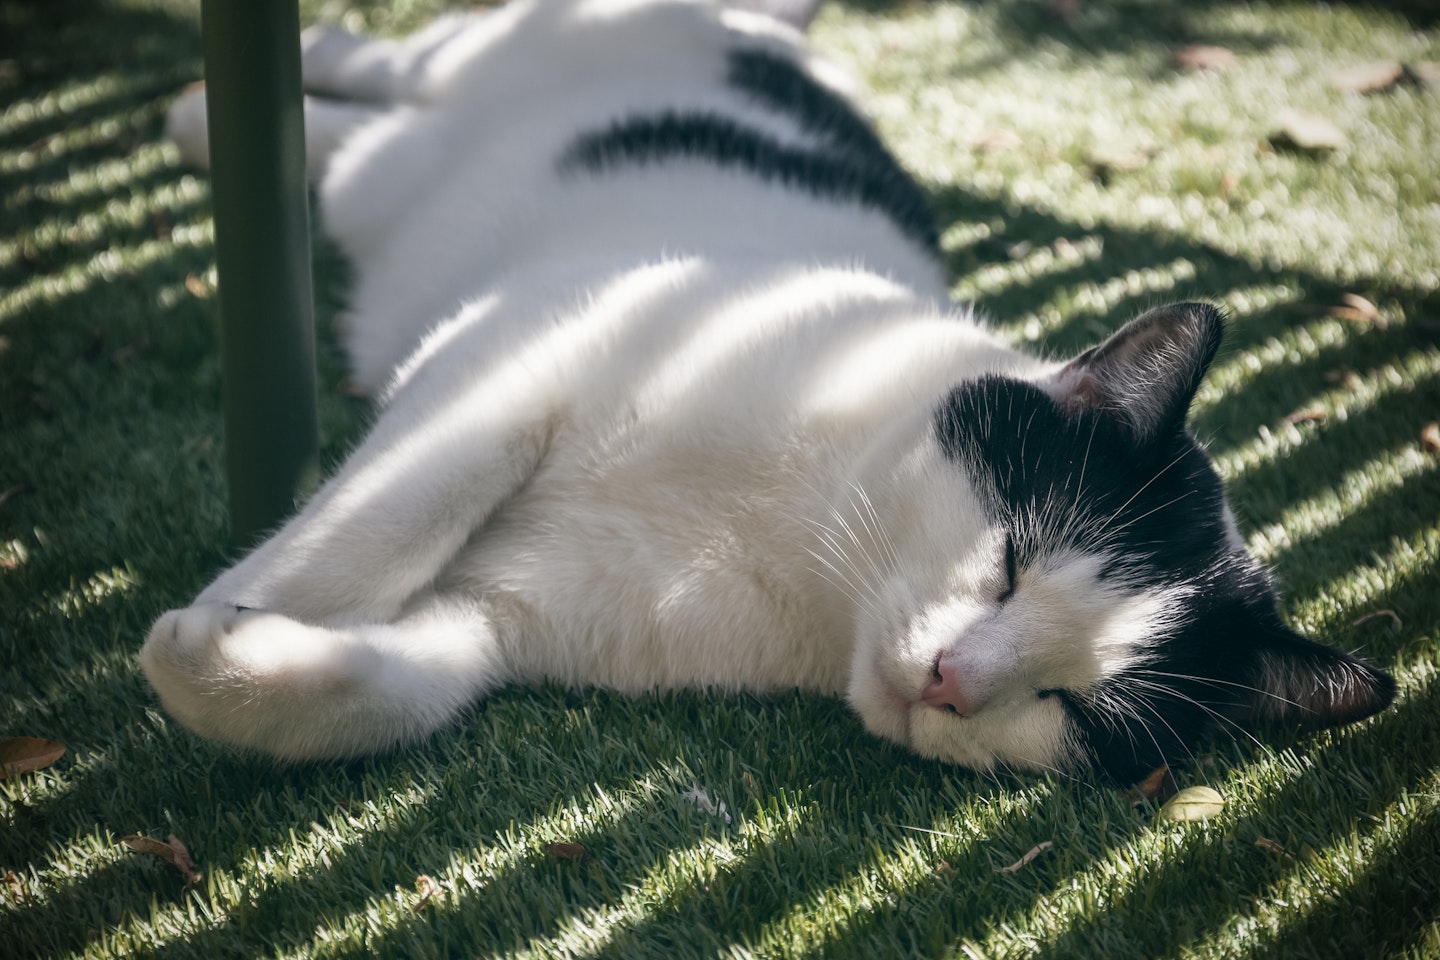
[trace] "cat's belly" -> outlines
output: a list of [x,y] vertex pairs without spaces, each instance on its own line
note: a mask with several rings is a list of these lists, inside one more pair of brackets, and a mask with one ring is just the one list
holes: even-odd
[[[662,482],[652,468],[645,481],[588,478],[562,484],[536,484],[516,497],[478,534],[452,568],[442,589],[457,589],[480,598],[494,618],[507,664],[519,680],[602,686],[629,691],[707,686],[759,690],[798,687],[836,693],[846,688],[852,643],[843,611],[835,610],[799,557],[809,557],[769,512],[773,505]],[[711,491],[727,489],[711,474],[706,485]]]

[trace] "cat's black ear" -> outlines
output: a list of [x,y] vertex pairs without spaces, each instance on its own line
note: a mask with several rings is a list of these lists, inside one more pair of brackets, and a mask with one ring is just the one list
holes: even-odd
[[1256,646],[1241,673],[1236,689],[1238,696],[1227,704],[1233,719],[1245,724],[1262,723],[1296,724],[1315,729],[1359,721],[1384,709],[1394,700],[1396,685],[1390,674],[1358,658],[1308,640],[1276,624]]
[[1189,405],[1223,338],[1224,319],[1215,307],[1201,303],[1186,303],[1151,310],[1131,321],[1099,345],[1072,359],[1044,386],[1061,405],[1072,411],[1091,409],[1111,414],[1139,440],[1148,441],[1182,429]]
[[725,0],[724,6],[761,14],[788,25],[803,33],[807,30],[824,0]]

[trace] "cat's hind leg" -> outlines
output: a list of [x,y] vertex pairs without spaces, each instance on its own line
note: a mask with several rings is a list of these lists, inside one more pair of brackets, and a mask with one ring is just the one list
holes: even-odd
[[306,92],[323,96],[386,105],[410,99],[416,82],[433,56],[476,19],[474,13],[451,13],[438,18],[417,32],[401,40],[369,37],[318,23],[302,31],[300,43],[303,84]]
[[[311,96],[304,96],[304,124],[307,176],[313,181],[319,181],[327,168],[331,157],[346,139],[357,129],[379,116],[381,111],[370,105],[333,101]],[[166,134],[179,148],[186,163],[204,169],[210,169],[210,159],[206,92],[203,84],[196,84],[181,93],[167,113]]]
[[201,603],[163,615],[153,626],[140,660],[167,710],[198,734],[286,759],[312,759],[361,755],[422,737],[453,720],[465,707],[506,679],[490,620],[473,601],[430,597],[392,624],[320,628],[279,614],[218,603]]

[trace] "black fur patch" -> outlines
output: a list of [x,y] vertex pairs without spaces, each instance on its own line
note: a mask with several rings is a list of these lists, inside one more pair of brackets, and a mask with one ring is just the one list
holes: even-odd
[[935,415],[935,432],[945,456],[969,469],[982,491],[992,492],[991,513],[1013,532],[1021,566],[1045,553],[1072,547],[1110,556],[1105,574],[1141,586],[1171,584],[1198,574],[1225,548],[1221,483],[1207,457],[1189,435],[1180,431],[1158,443],[1141,446],[1112,417],[1093,411],[1066,414],[1049,395],[1034,385],[1000,377],[989,377],[955,388]]
[[996,521],[1011,530],[1022,575],[1026,565],[1061,550],[1074,549],[1107,558],[1101,576],[1137,590],[1184,586],[1188,589],[1167,636],[1152,637],[1142,664],[1094,689],[1036,691],[1060,698],[1094,762],[1121,782],[1131,782],[1163,763],[1180,761],[1247,699],[1242,673],[1260,635],[1284,630],[1267,576],[1245,552],[1233,550],[1226,540],[1221,482],[1202,450],[1183,428],[1143,446],[1111,416],[1091,410],[1069,414],[1035,385],[993,376],[955,388],[934,416],[935,435],[947,457],[970,472]]
[[899,165],[870,128],[841,97],[819,85],[789,60],[754,49],[731,52],[728,83],[760,106],[791,119],[802,130],[822,142],[815,148],[788,147],[768,134],[720,113],[671,111],[628,117],[602,130],[581,135],[563,152],[558,166],[562,173],[579,169],[595,172],[678,160],[707,162],[723,168],[742,170],[761,179],[805,190],[825,200],[856,203],[887,215],[905,236],[931,252],[938,252],[938,237],[927,195]]

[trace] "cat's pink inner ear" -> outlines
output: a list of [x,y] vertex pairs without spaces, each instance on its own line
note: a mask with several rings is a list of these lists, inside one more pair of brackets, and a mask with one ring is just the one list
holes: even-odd
[[1066,363],[1041,385],[1066,410],[1077,413],[1089,409],[1110,414],[1139,441],[1148,441],[1182,427],[1190,402],[1223,336],[1223,321],[1218,311],[1207,304],[1191,303],[1153,309],[1134,319],[1103,342]]

